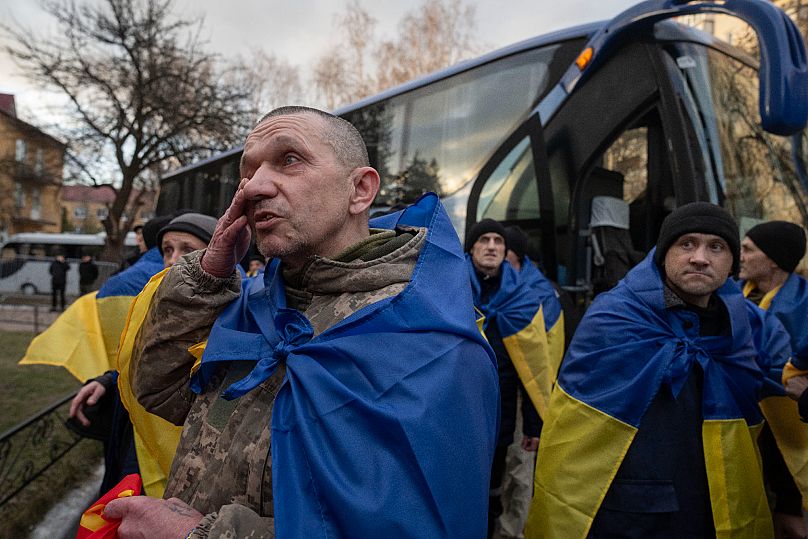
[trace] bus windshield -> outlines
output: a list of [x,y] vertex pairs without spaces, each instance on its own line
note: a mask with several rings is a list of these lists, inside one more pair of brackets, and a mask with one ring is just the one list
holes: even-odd
[[687,86],[698,109],[698,121],[702,126],[700,144],[705,146],[704,155],[713,162],[705,164],[705,189],[708,200],[726,207],[739,221],[743,232],[759,221],[777,219],[802,223],[808,227],[808,201],[793,158],[792,138],[773,135],[763,130],[758,107],[758,77],[755,67],[720,51],[696,44],[680,44],[677,48],[677,62],[687,82]]

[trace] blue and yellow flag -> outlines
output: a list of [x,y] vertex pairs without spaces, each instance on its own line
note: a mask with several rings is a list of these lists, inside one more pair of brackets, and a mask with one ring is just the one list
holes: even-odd
[[[778,366],[785,371],[786,378],[795,374],[807,374],[808,364],[808,281],[792,273],[782,286],[772,290],[762,298],[759,307],[767,312],[770,317],[776,317],[788,333],[792,355],[790,363],[780,362]],[[761,408],[773,434],[787,467],[800,491],[804,509],[808,510],[808,438],[808,425],[800,420],[797,403],[786,396],[781,391],[780,395],[771,396],[761,401]],[[762,353],[770,353],[778,348],[774,343],[760,343],[759,348]],[[756,287],[752,282],[746,282],[743,286],[744,296],[748,296]]]
[[754,346],[743,297],[731,281],[718,290],[718,298],[726,304],[731,321],[731,336],[699,336],[697,314],[685,309],[665,309],[662,280],[653,259],[654,250],[612,290],[597,297],[579,326],[562,365],[541,438],[537,462],[534,496],[525,537],[560,538],[570,539],[586,537],[603,500],[638,430],[643,428],[643,415],[664,384],[677,396],[695,363],[703,370],[702,410],[704,419],[702,429],[704,455],[715,529],[718,537],[772,537],[773,529],[760,471],[755,429],[762,421],[757,398],[765,377]]
[[533,261],[529,257],[525,256],[519,275],[520,278],[538,294],[542,305],[542,311],[549,349],[549,357],[554,381],[563,358],[565,342],[564,323],[564,315],[555,289],[550,281],[546,278]]
[[19,365],[42,364],[64,367],[82,383],[96,377],[111,369],[111,364],[105,344],[107,340],[103,335],[96,299],[96,291],[78,298],[42,333],[34,338],[29,345],[24,356],[20,361]]
[[267,379],[283,361],[287,377],[276,398],[271,420],[272,475],[275,523],[277,537],[480,537],[486,528],[490,468],[498,433],[499,401],[497,372],[493,352],[478,330],[461,246],[438,197],[430,193],[406,210],[371,221],[375,228],[427,227],[427,236],[409,284],[400,294],[369,305],[313,338],[311,325],[299,311],[287,308],[282,273],[276,260],[266,270],[263,290],[253,290],[228,306],[214,326],[192,387],[202,392],[221,361],[251,361],[253,372],[224,391],[225,398],[237,398]]
[[483,301],[480,283],[470,255],[466,255],[466,266],[472,289],[475,305],[485,318],[483,325],[484,332],[493,319],[496,324],[504,345],[526,391],[541,418],[545,418],[556,373],[551,357],[541,297],[520,276],[507,261],[502,263],[499,288],[487,300]]

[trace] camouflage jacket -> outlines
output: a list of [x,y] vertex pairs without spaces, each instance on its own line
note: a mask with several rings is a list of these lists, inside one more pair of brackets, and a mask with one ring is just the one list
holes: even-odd
[[[274,537],[274,528],[270,447],[270,420],[275,397],[284,379],[283,367],[257,388],[240,398],[229,401],[219,398],[220,392],[247,374],[242,362],[225,369],[204,393],[197,395],[189,389],[189,372],[195,359],[186,349],[205,339],[221,310],[240,294],[240,278],[237,273],[224,280],[205,274],[200,265],[201,251],[186,256],[170,270],[156,293],[140,334],[133,359],[133,390],[146,409],[184,428],[170,474],[164,498],[177,497],[206,515],[191,537]],[[365,306],[399,293],[407,286],[426,236],[426,229],[396,235],[393,231],[374,231],[370,237],[332,259],[316,257],[297,275],[285,275],[287,304],[305,313],[317,335]]]

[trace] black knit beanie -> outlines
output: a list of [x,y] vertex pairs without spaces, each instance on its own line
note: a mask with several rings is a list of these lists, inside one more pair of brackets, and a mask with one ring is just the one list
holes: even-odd
[[656,246],[655,261],[659,268],[663,268],[665,256],[669,248],[683,235],[687,233],[699,233],[716,235],[725,240],[729,246],[733,257],[732,273],[737,275],[740,259],[740,240],[738,227],[732,216],[724,209],[716,205],[704,202],[694,202],[679,207],[666,217],[662,225]]
[[470,252],[477,239],[484,234],[489,233],[496,233],[504,238],[506,245],[506,251],[508,247],[507,234],[504,226],[500,223],[492,219],[486,218],[472,226],[466,238],[466,243],[465,248],[466,252]]
[[522,260],[526,253],[528,240],[524,231],[518,226],[511,226],[506,229],[506,237],[507,248],[515,253],[520,260]]
[[216,218],[202,214],[196,213],[186,213],[173,219],[159,231],[157,238],[157,245],[162,255],[162,238],[164,234],[170,231],[183,232],[189,233],[203,241],[206,245],[209,243],[218,221]]
[[157,240],[158,232],[166,225],[170,222],[173,216],[169,215],[170,216],[164,216],[154,217],[143,225],[141,234],[147,249],[151,249],[157,245]]
[[752,242],[783,270],[789,273],[793,272],[805,254],[806,248],[806,236],[803,228],[796,224],[784,221],[771,221],[757,225],[749,230],[746,235]]

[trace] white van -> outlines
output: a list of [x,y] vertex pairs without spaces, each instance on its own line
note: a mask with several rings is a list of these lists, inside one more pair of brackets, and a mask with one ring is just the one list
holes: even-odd
[[[105,240],[105,233],[95,234],[85,234],[22,233],[11,235],[0,247],[0,294],[8,294],[21,293],[30,295],[51,293],[51,278],[49,269],[57,254],[62,254],[70,266],[67,276],[66,294],[75,296],[79,295],[79,279],[78,268],[82,256],[88,254],[92,256],[99,268],[99,276],[95,283],[97,288],[111,275],[119,270],[119,265],[109,262],[98,261],[97,258],[103,248]],[[125,240],[125,251],[136,250],[135,234],[130,231]]]

